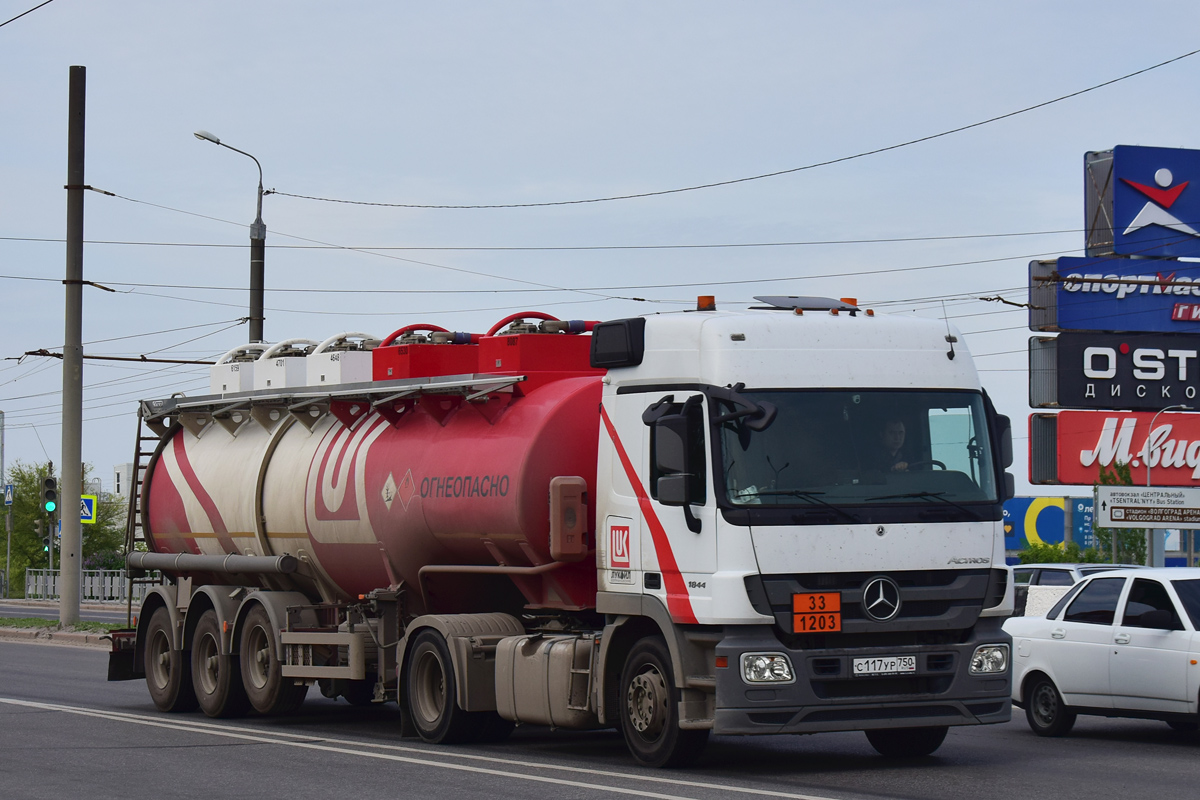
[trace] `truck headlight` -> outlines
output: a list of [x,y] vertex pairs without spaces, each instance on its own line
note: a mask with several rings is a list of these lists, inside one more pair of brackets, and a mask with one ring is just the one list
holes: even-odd
[[971,659],[969,672],[974,675],[1002,673],[1007,671],[1009,660],[1009,646],[1005,644],[994,644],[992,645],[982,645],[976,648]]
[[779,653],[749,653],[741,655],[742,675],[745,683],[792,683],[795,679],[791,665],[786,655]]

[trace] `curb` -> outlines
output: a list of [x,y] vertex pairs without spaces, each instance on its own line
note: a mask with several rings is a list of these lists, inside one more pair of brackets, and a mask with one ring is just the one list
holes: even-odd
[[19,641],[66,646],[111,649],[111,644],[106,634],[98,632],[85,632],[63,631],[46,628],[0,628],[0,641]]

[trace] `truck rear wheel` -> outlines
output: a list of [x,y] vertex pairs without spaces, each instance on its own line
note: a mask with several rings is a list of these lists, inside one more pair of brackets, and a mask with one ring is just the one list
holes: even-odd
[[695,761],[707,742],[708,730],[680,730],[678,711],[679,694],[675,686],[669,653],[665,641],[659,637],[648,637],[639,641],[630,652],[622,672],[618,698],[620,726],[629,750],[636,760],[650,767],[685,766]]
[[936,727],[869,730],[865,732],[869,742],[878,753],[886,757],[901,758],[914,758],[930,755],[940,747],[944,740],[948,729],[945,725]]
[[406,673],[407,702],[414,726],[422,739],[432,743],[457,743],[469,740],[471,716],[456,703],[456,681],[449,649],[442,635],[434,630],[423,630],[413,640]]
[[197,704],[190,675],[189,655],[187,651],[174,650],[172,646],[172,625],[169,610],[161,606],[152,615],[146,630],[146,642],[144,650],[144,665],[148,690],[157,708],[167,712],[182,712],[194,710]]
[[236,657],[220,652],[221,628],[215,611],[210,609],[202,615],[193,635],[191,654],[191,669],[193,689],[201,709],[207,716],[215,718],[230,718],[244,715],[250,709]]
[[240,639],[240,663],[242,679],[247,696],[253,708],[264,715],[288,713],[295,710],[302,704],[308,689],[306,684],[297,685],[290,679],[284,678],[275,647],[275,636],[269,615],[261,605],[256,605],[246,617]]

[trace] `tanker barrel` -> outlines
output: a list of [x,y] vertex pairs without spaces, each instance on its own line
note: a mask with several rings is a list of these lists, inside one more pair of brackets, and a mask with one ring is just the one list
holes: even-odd
[[240,573],[259,573],[288,574],[296,572],[299,562],[293,555],[263,556],[179,554],[144,552],[134,552],[127,555],[127,564],[132,569],[161,570],[180,572],[212,572],[229,574]]

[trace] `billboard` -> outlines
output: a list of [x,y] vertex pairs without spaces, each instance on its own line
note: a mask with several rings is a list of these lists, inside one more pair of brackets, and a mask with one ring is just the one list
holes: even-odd
[[1200,377],[1200,336],[1160,334],[1104,334],[1062,333],[1054,341],[1058,406],[1063,408],[1120,409],[1155,412],[1174,403],[1192,404],[1197,396]]
[[1057,497],[1016,497],[1005,501],[1003,508],[1003,518],[1006,550],[1018,550],[1023,548],[1023,540],[1032,543],[1058,544],[1064,542],[1065,521],[1064,508],[1069,498]]
[[[1051,291],[1035,291],[1035,305],[1052,302],[1055,307],[1048,321],[1045,309],[1031,309],[1031,328],[1044,330],[1123,331],[1173,333],[1200,333],[1200,263],[1114,257],[1063,257],[1058,259],[1055,269],[1058,280]],[[1047,281],[1043,262],[1031,262],[1031,287]]]
[[[1147,455],[1149,455],[1150,477],[1154,486],[1200,486],[1200,414],[1173,412],[1157,414],[1152,435],[1149,427],[1156,414],[1147,412],[1129,412],[1063,411],[1054,416],[1056,473],[1056,483],[1091,486],[1097,481],[1101,465],[1110,469],[1117,463],[1129,463],[1133,484],[1147,485]],[[1037,434],[1031,418],[1031,439]]]
[[1111,188],[1113,249],[1118,254],[1160,257],[1200,256],[1200,151],[1172,148],[1129,146],[1116,146],[1113,151]]

